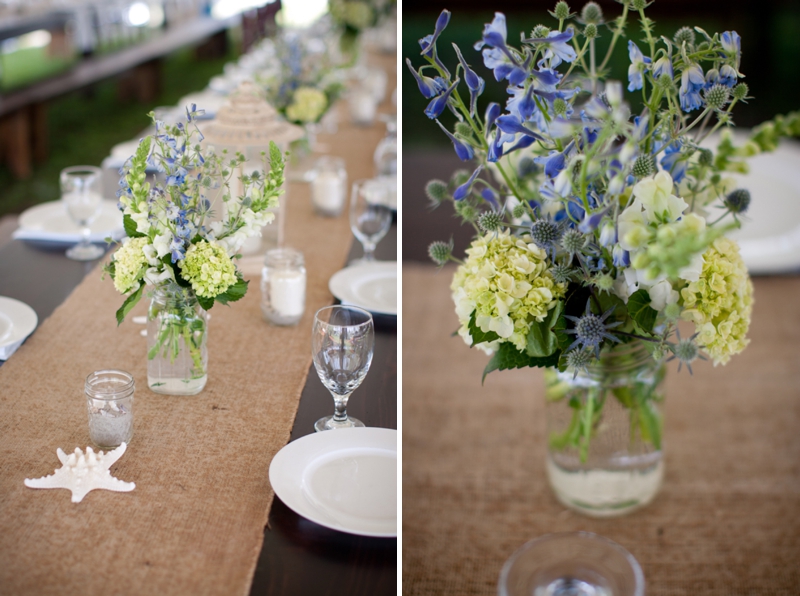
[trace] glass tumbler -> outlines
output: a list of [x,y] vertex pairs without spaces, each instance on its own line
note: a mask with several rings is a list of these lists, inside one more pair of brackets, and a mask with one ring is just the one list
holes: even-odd
[[262,292],[262,312],[266,320],[274,325],[283,326],[296,325],[302,318],[305,307],[306,281],[306,273],[303,254],[296,250],[289,248],[272,249],[266,253],[262,274],[261,288]]
[[87,401],[90,440],[96,445],[106,449],[115,448],[123,442],[130,443],[133,433],[133,407],[135,383],[131,374],[120,370],[99,370],[88,375],[85,382],[85,393]]
[[519,548],[506,562],[500,574],[498,586],[498,596],[644,596],[644,576],[636,559],[621,546],[601,536],[587,532],[566,532],[547,535],[531,541]]

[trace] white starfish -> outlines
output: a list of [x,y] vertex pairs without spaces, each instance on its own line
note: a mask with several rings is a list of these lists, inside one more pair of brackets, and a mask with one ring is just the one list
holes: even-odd
[[127,447],[124,441],[115,449],[105,454],[102,450],[96,453],[88,446],[85,454],[78,448],[68,456],[58,447],[57,456],[63,465],[51,475],[36,479],[25,479],[24,484],[31,488],[66,488],[72,491],[72,502],[76,503],[81,501],[88,492],[95,489],[102,489],[121,492],[128,492],[134,490],[136,484],[132,482],[125,482],[111,476],[109,469],[125,452]]

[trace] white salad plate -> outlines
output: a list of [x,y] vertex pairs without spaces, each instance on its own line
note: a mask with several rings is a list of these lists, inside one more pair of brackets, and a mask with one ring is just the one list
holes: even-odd
[[[727,234],[739,243],[742,257],[751,274],[770,274],[800,271],[800,143],[784,139],[775,152],[761,154],[747,159],[751,171],[745,175],[733,174],[738,186],[750,191],[751,201],[747,212],[741,217],[742,227]],[[734,144],[738,146],[744,143],[747,134],[739,133],[734,135]],[[708,215],[709,219],[716,219],[722,211],[711,208]],[[718,139],[703,144],[715,150]],[[722,222],[729,220],[727,216]]]
[[38,318],[34,310],[23,302],[10,298],[0,296],[0,360],[6,360],[35,329],[38,322]]
[[[74,244],[80,241],[82,237],[80,228],[70,217],[63,203],[59,200],[37,205],[23,212],[19,218],[19,226],[12,236],[17,239],[66,244]],[[122,213],[118,210],[116,201],[104,200],[99,213],[90,226],[91,231],[90,242],[102,242],[107,236],[119,240],[125,236]]]
[[392,261],[364,263],[343,269],[334,274],[329,281],[329,291],[344,304],[356,306],[376,314],[397,315],[397,261]]
[[376,537],[397,537],[397,430],[381,428],[345,428],[306,435],[290,443],[278,452],[270,464],[269,479],[275,494],[291,509],[299,515],[325,527],[352,534]]

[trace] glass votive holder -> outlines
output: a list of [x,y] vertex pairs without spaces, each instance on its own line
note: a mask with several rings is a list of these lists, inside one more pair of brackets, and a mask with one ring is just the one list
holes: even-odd
[[133,433],[133,405],[135,384],[131,374],[120,370],[99,370],[88,375],[85,382],[85,393],[87,401],[90,441],[102,448],[115,448],[123,442],[130,443]]
[[383,102],[386,96],[388,81],[387,73],[381,68],[370,68],[368,67],[362,84],[367,87],[371,92],[377,104]]
[[371,126],[375,119],[378,105],[371,89],[365,86],[359,85],[351,90],[348,95],[348,104],[352,123],[361,126]]
[[265,256],[261,282],[262,298],[261,307],[265,319],[273,325],[288,326],[298,324],[305,310],[306,276],[303,254],[296,250],[289,248],[279,248],[268,251]]
[[645,584],[641,568],[635,558],[621,546],[601,536],[587,532],[565,532],[542,536],[523,545],[507,560],[500,574],[498,585],[498,596],[561,595],[630,596],[644,596]]
[[316,211],[322,215],[331,216],[337,216],[342,212],[347,196],[347,173],[344,160],[338,157],[324,156],[317,160],[314,168],[310,174],[312,202]]

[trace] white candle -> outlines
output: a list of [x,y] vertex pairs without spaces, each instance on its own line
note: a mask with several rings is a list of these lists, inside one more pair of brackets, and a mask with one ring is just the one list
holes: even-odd
[[277,270],[270,273],[270,306],[280,317],[298,317],[302,315],[305,306],[306,277],[303,271],[283,270]]
[[387,74],[382,69],[376,68],[370,70],[365,82],[367,87],[369,88],[374,98],[376,103],[380,103],[385,99],[387,84]]
[[327,171],[321,171],[314,179],[312,183],[312,198],[314,206],[324,212],[338,214],[343,207],[346,195],[345,181],[340,175],[335,172]]
[[364,125],[370,125],[374,121],[377,108],[376,102],[372,92],[368,89],[359,88],[352,91],[349,97],[349,103],[351,119],[354,123]]

